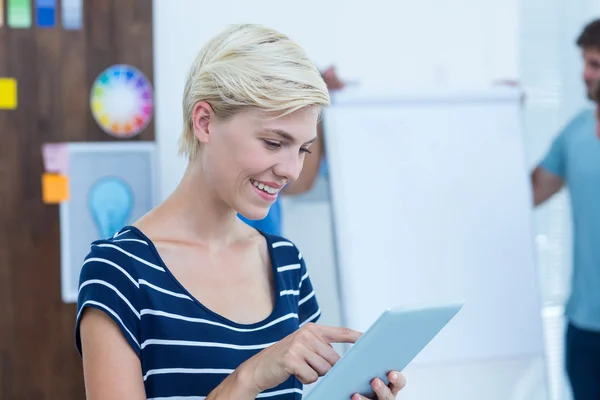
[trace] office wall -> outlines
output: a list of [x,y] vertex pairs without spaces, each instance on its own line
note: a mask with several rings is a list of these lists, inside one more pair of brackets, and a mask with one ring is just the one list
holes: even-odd
[[393,2],[386,0],[372,0],[367,4],[357,0],[308,0],[292,3],[284,3],[274,0],[256,0],[251,2],[236,0],[214,2],[209,5],[194,0],[154,0],[154,39],[157,108],[156,129],[161,167],[160,177],[161,197],[166,197],[176,186],[187,164],[184,159],[176,157],[178,136],[182,127],[181,100],[186,72],[196,53],[205,41],[228,24],[242,22],[264,23],[279,29],[290,35],[303,45],[320,68],[335,63],[343,77],[370,86],[398,87],[432,85],[476,85],[502,78],[516,78],[518,71],[518,0],[429,0]]
[[[10,77],[18,80],[18,106],[16,110],[0,110],[0,277],[0,399],[68,400],[85,398],[81,361],[75,348],[74,331],[76,309],[74,304],[64,304],[61,300],[59,215],[58,205],[43,205],[41,192],[42,158],[41,147],[43,143],[71,141],[107,141],[115,139],[104,133],[92,118],[89,106],[90,89],[94,79],[106,68],[115,63],[127,63],[137,66],[151,81],[153,76],[152,33],[152,6],[145,0],[86,0],[83,12],[83,29],[64,30],[60,19],[54,28],[37,28],[16,29],[0,26],[0,77]],[[152,123],[136,140],[154,140]]]

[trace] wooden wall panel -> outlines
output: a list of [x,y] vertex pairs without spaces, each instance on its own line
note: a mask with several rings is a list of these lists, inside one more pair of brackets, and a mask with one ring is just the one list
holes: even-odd
[[[40,179],[43,172],[41,146],[45,142],[82,141],[112,141],[117,140],[103,132],[94,121],[89,108],[89,90],[97,75],[113,64],[124,63],[138,67],[153,83],[152,0],[84,0],[84,25],[82,30],[69,31],[62,29],[59,0],[57,7],[57,24],[55,28],[43,29],[34,26],[30,29],[12,29],[6,26],[0,27],[0,76],[18,79],[18,110],[0,110],[0,400],[64,400],[85,398],[81,363],[74,344],[75,304],[62,304],[60,292],[60,244],[58,206],[42,204]],[[142,134],[130,140],[154,140],[154,122],[150,124]]]

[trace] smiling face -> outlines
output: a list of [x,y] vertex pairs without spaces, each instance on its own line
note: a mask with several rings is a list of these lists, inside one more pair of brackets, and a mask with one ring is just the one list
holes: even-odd
[[245,110],[225,119],[216,118],[207,102],[200,102],[196,107],[194,113],[194,129],[201,146],[197,162],[201,162],[201,169],[207,183],[218,199],[249,219],[260,219],[264,218],[284,186],[298,178],[305,158],[317,136],[318,108],[301,109],[285,116],[277,118],[267,115],[256,109]]
[[303,49],[286,35],[265,26],[253,24],[237,24],[229,27],[208,41],[199,52],[189,71],[183,94],[183,130],[179,138],[179,150],[190,162],[184,178],[189,187],[203,192],[194,194],[203,207],[213,207],[217,217],[234,216],[235,210],[250,219],[263,219],[286,184],[297,179],[310,146],[316,138],[318,117],[321,109],[330,105],[329,92],[321,74]]

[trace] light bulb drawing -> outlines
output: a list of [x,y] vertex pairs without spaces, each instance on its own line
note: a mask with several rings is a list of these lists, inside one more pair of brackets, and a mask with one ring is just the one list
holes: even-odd
[[128,184],[122,179],[115,177],[105,177],[94,183],[89,192],[89,208],[98,229],[99,234],[102,239],[110,238],[120,229],[125,226],[131,214],[133,206],[133,192]]

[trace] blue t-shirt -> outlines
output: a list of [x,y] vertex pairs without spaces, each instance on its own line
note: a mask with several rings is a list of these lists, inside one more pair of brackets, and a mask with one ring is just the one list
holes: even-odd
[[278,196],[276,201],[272,204],[267,215],[264,219],[260,220],[251,220],[246,218],[240,214],[238,214],[238,217],[249,225],[260,231],[270,235],[281,236],[282,234],[282,214],[280,201],[280,197]]
[[539,166],[562,178],[565,182],[570,194],[573,229],[573,269],[571,293],[566,308],[566,316],[575,325],[583,329],[600,331],[600,141],[596,135],[596,122],[594,111],[590,109],[583,111],[573,118],[554,140],[548,153]]
[[[265,234],[271,259],[276,295],[275,306],[270,316],[261,322],[250,324],[241,324],[231,321],[207,308],[191,295],[172,274],[162,260],[151,240],[133,226],[123,228],[113,239],[94,241],[81,269],[75,337],[77,348],[81,354],[80,319],[83,308],[93,307],[105,312],[118,326],[131,347],[140,360],[147,399],[203,399],[243,362],[265,348],[297,330],[302,324],[319,320],[320,311],[303,258],[294,244],[282,238]],[[298,400],[302,398],[302,383],[292,375],[288,380],[276,387],[266,391],[260,396],[278,400]]]

